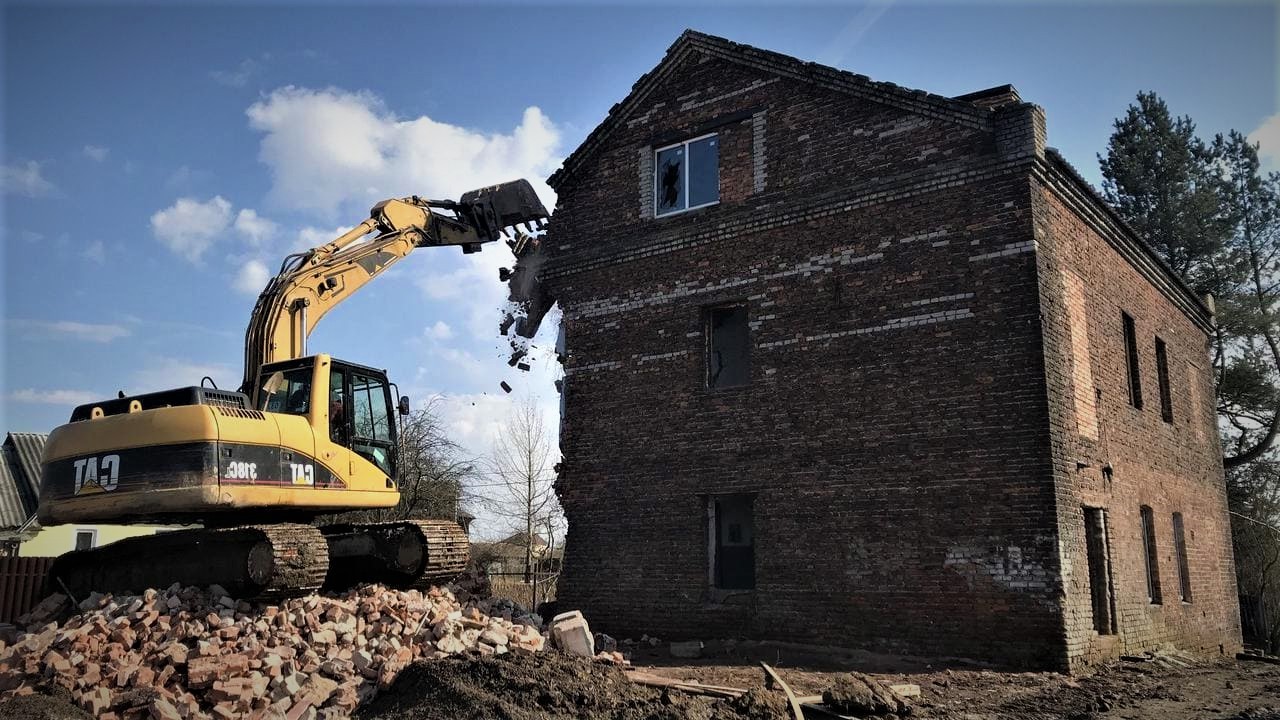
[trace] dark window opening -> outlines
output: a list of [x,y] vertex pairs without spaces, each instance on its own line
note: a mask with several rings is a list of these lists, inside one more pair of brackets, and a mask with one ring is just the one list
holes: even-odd
[[1189,564],[1186,545],[1182,513],[1173,513],[1172,518],[1175,547],[1179,571],[1180,591],[1181,600],[1188,603],[1192,602],[1192,595],[1189,571]]
[[707,388],[717,388],[743,385],[749,382],[749,333],[747,309],[745,305],[735,305],[708,309],[707,316]]
[[713,204],[719,201],[718,137],[710,135],[657,150],[655,154],[655,214],[659,216]]
[[712,571],[714,587],[720,589],[753,589],[755,584],[753,509],[753,497],[749,495],[716,496],[709,500],[712,518],[711,529],[713,534],[712,551]]
[[1149,603],[1154,604],[1162,604],[1162,599],[1159,575],[1157,547],[1153,513],[1151,507],[1143,505],[1141,509],[1142,532],[1148,595]]
[[1161,338],[1155,337],[1155,346],[1159,392],[1161,407],[1161,416],[1164,422],[1173,423],[1174,419],[1171,395],[1166,344]]
[[1083,507],[1086,535],[1086,550],[1088,565],[1092,611],[1094,627],[1097,632],[1104,635],[1115,634],[1116,626],[1113,590],[1106,513],[1104,509]]
[[93,530],[81,530],[76,532],[75,539],[75,550],[85,550],[94,548],[96,544],[97,531]]
[[1143,406],[1139,362],[1134,319],[1126,313],[1122,313],[1129,399],[1130,405],[1137,409],[1142,409]]

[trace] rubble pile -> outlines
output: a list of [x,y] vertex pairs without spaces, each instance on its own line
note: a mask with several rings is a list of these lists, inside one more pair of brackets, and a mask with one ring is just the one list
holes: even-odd
[[[176,584],[163,591],[149,590],[139,596],[90,595],[73,608],[67,596],[52,595],[21,621],[28,632],[0,640],[0,699],[61,687],[84,709],[100,718],[270,718],[283,719],[348,717],[359,704],[390,685],[402,670],[417,659],[438,659],[464,654],[484,656],[541,653],[549,644],[540,618],[502,599],[472,598],[448,588],[402,591],[371,584],[340,595],[310,595],[273,604],[237,601],[216,585],[206,590]],[[576,627],[575,612],[555,619],[566,627]],[[621,654],[602,654],[601,658],[622,663]],[[78,609],[60,624],[53,620]]]

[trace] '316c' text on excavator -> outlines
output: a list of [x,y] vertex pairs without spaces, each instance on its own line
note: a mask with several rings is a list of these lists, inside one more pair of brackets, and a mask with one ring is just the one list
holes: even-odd
[[69,422],[52,431],[44,451],[38,520],[44,525],[72,523],[199,523],[204,527],[125,539],[99,548],[74,551],[59,557],[49,573],[49,588],[82,597],[90,591],[137,591],[154,586],[219,584],[238,597],[281,597],[368,580],[406,587],[442,581],[460,573],[468,558],[468,539],[453,521],[425,520],[316,527],[309,523],[322,514],[359,509],[394,507],[398,502],[396,412],[408,413],[407,397],[395,402],[385,371],[306,351],[307,337],[323,315],[417,247],[459,246],[467,254],[523,224],[530,230],[549,216],[527,181],[520,180],[466,193],[456,202],[409,198],[381,201],[362,224],[323,246],[287,257],[258,299],[246,332],[244,377],[238,393],[201,385],[113,399],[76,407]]

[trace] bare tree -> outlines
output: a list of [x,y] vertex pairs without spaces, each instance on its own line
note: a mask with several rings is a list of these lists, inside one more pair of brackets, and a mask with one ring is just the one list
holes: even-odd
[[554,530],[561,511],[553,488],[555,455],[553,441],[548,432],[539,409],[531,398],[526,397],[513,409],[493,447],[489,467],[497,485],[496,492],[487,505],[495,514],[507,520],[510,528],[516,533],[513,538],[524,550],[524,580],[531,585],[531,604],[536,605],[535,568],[548,547],[536,548],[537,534],[546,527]]
[[1271,453],[1264,458],[1228,471],[1228,489],[1233,509],[1232,529],[1240,592],[1243,627],[1246,640],[1254,642],[1270,653],[1280,652],[1280,460]]
[[424,407],[410,413],[401,423],[398,435],[397,470],[401,502],[391,508],[353,511],[320,518],[322,523],[375,522],[411,519],[450,518],[458,520],[468,499],[465,493],[465,483],[475,472],[475,462],[463,456],[461,447],[448,437],[438,414],[438,399],[433,399]]

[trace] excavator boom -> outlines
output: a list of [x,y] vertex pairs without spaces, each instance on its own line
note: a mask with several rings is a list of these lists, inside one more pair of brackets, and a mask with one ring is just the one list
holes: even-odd
[[369,218],[340,237],[308,251],[287,256],[277,274],[258,297],[246,332],[244,373],[240,390],[256,403],[258,399],[254,385],[264,364],[306,356],[306,340],[324,314],[418,247],[460,246],[465,254],[479,251],[483,244],[495,241],[509,229],[514,235],[522,223],[529,231],[549,216],[530,184],[523,179],[466,192],[456,201],[425,200],[417,196],[381,201],[371,209]]

